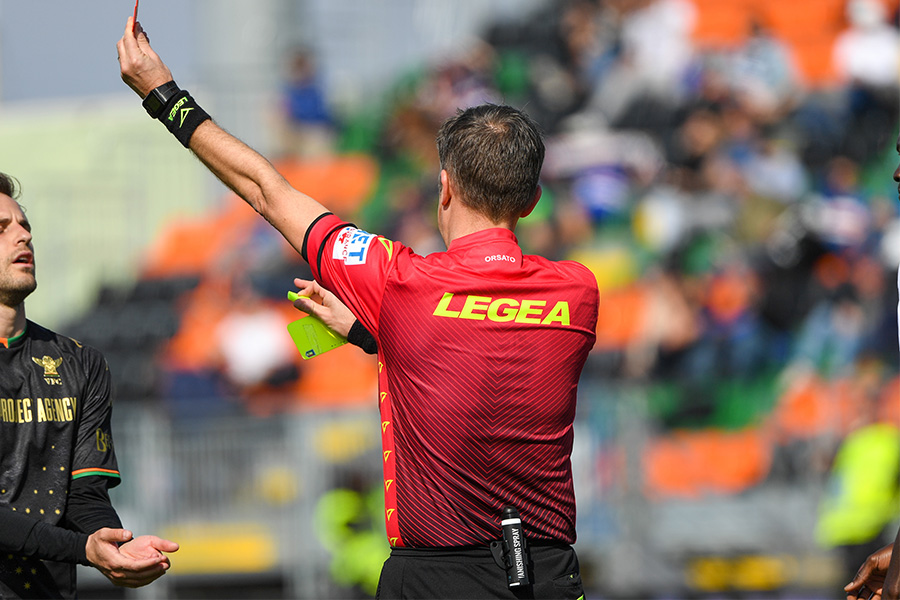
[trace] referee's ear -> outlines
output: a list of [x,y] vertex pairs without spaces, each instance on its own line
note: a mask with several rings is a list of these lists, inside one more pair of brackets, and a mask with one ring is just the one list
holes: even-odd
[[449,204],[452,198],[454,192],[451,188],[451,183],[447,171],[443,169],[440,174],[439,203],[441,207],[446,208]]
[[526,217],[533,211],[542,195],[542,188],[540,184],[538,184],[533,201],[531,203],[520,215],[520,219]]

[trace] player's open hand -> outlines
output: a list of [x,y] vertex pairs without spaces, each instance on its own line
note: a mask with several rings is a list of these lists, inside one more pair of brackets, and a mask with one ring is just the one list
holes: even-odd
[[161,552],[177,550],[177,544],[151,536],[142,536],[133,540],[131,531],[122,529],[102,528],[89,536],[86,546],[87,560],[115,585],[134,588],[146,585],[163,575],[170,566],[168,558]]
[[149,39],[140,23],[134,23],[133,17],[129,17],[123,37],[118,41],[117,46],[121,75],[124,82],[130,87],[142,98],[146,97],[148,93],[157,87],[173,79],[169,69],[151,47]]
[[175,542],[150,535],[143,535],[135,538],[124,544],[119,547],[119,551],[123,554],[135,560],[155,558],[166,564],[167,570],[170,565],[168,557],[164,553],[171,553],[175,552],[179,549],[179,545]]
[[356,319],[349,309],[331,292],[320,285],[316,281],[312,281],[296,278],[294,282],[298,289],[298,294],[308,298],[298,298],[293,304],[297,309],[317,317],[339,335],[346,337]]
[[887,545],[869,556],[860,568],[852,581],[844,587],[848,600],[881,600],[886,575],[890,562],[892,550],[892,545]]

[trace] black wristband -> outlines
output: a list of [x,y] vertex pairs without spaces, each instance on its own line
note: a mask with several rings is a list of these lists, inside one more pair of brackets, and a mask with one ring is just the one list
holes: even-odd
[[167,104],[158,118],[184,147],[188,149],[190,139],[194,132],[200,124],[212,118],[194,100],[186,90],[180,90]]
[[376,354],[378,350],[377,343],[374,337],[361,322],[357,319],[353,324],[347,335],[348,342],[359,347],[368,354]]
[[143,100],[142,105],[150,116],[155,119],[160,117],[169,101],[181,91],[173,80],[154,88]]

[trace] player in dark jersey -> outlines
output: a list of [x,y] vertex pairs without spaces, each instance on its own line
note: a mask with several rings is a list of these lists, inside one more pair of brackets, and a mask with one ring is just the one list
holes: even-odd
[[67,598],[76,596],[75,564],[94,566],[117,585],[136,587],[149,583],[164,574],[170,563],[163,553],[178,550],[176,543],[150,536],[135,537],[123,528],[106,491],[120,481],[110,428],[110,381],[106,362],[99,352],[55,333],[25,318],[24,299],[37,287],[30,224],[17,200],[17,186],[12,178],[0,172],[0,598]]
[[[329,213],[321,204],[291,187],[266,159],[217,126],[187,92],[180,90],[139,26],[129,21],[118,47],[122,79],[144,99],[144,106],[215,174],[281,232],[310,265],[315,278],[347,306],[377,341],[387,535],[393,550],[382,572],[378,595],[382,598],[580,598],[583,594],[575,550],[575,504],[570,460],[577,385],[585,360],[594,343],[599,296],[595,275],[578,263],[524,255],[513,233],[519,219],[530,213],[541,195],[539,180],[544,154],[543,141],[533,121],[512,107],[488,105],[468,109],[443,125],[437,139],[441,165],[437,225],[449,250],[421,257],[401,243],[363,231]],[[507,505],[517,508],[531,556],[522,554],[518,519],[506,518],[511,553],[501,545],[501,515]],[[526,558],[516,569],[507,569],[511,556]],[[307,296],[313,289],[298,281]]]

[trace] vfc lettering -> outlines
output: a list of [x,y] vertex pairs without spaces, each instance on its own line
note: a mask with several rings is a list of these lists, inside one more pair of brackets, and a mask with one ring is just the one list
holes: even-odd
[[568,301],[559,301],[549,308],[547,300],[531,299],[493,298],[468,294],[462,301],[456,299],[453,293],[447,292],[442,297],[433,313],[434,316],[449,318],[477,320],[489,320],[495,322],[514,322],[524,324],[559,324],[565,326],[570,326],[570,315]]

